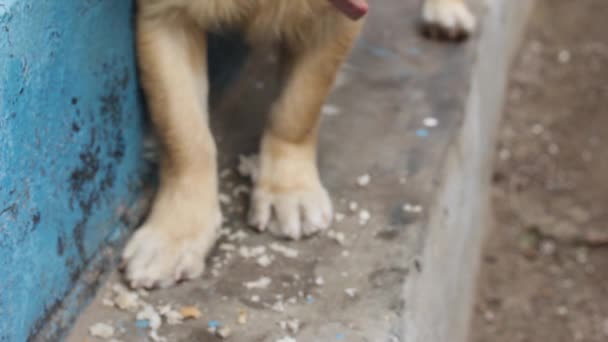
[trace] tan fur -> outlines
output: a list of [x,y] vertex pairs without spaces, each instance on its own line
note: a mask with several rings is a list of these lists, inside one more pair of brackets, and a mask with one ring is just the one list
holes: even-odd
[[[319,113],[336,75],[362,25],[362,21],[356,22],[349,20],[326,0],[138,0],[137,45],[141,78],[153,121],[162,143],[161,184],[149,217],[128,244],[123,254],[126,264],[126,276],[133,287],[170,286],[180,279],[197,277],[203,272],[205,255],[214,242],[221,219],[218,202],[216,148],[207,123],[208,115],[207,100],[208,90],[205,31],[229,28],[243,29],[251,44],[279,41],[283,50],[283,63],[286,76],[285,87],[273,107],[261,145],[260,173],[253,192],[250,213],[250,224],[260,230],[270,228],[285,236],[296,239],[329,227],[332,215],[331,201],[320,180],[315,160]],[[461,0],[427,0],[434,4]]]

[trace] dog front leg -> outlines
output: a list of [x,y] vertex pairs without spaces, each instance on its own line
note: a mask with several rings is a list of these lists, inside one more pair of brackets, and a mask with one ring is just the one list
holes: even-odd
[[216,149],[208,124],[207,94],[208,90],[206,51],[206,38],[204,32],[186,17],[159,18],[147,18],[140,14],[137,25],[137,41],[141,78],[153,122],[162,143],[160,186],[149,216],[129,242],[123,254],[123,260],[126,266],[125,275],[132,287],[167,287],[182,279],[190,279],[200,276],[204,268],[204,257],[216,239],[216,229],[221,222],[221,215],[217,198]]
[[336,75],[359,29],[359,23],[348,23],[341,29],[345,32],[329,32],[322,42],[308,42],[309,44],[290,41],[286,42],[284,61],[286,80],[283,92],[274,105],[261,143],[260,164],[260,171],[252,197],[249,219],[250,224],[260,230],[270,229],[274,233],[287,238],[297,239],[327,228],[332,220],[332,206],[330,198],[320,180],[316,162],[317,136],[321,108],[332,87]]

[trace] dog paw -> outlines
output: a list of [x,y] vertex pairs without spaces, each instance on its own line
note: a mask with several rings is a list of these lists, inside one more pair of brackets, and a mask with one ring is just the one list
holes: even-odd
[[157,198],[149,218],[143,226],[136,232],[127,245],[122,255],[122,262],[125,279],[132,288],[165,288],[171,286],[180,281],[193,279],[201,276],[204,270],[206,254],[215,242],[219,225],[221,224],[221,214],[217,205],[209,200],[210,197],[202,197],[192,191],[170,191],[169,194],[161,192]]
[[202,236],[176,239],[164,230],[149,226],[144,226],[134,235],[124,252],[123,259],[126,264],[125,276],[131,288],[145,288],[168,287],[182,280],[187,280],[197,278],[203,273],[205,253],[206,238]]
[[282,237],[297,240],[303,237],[312,235],[329,227],[332,220],[332,206],[330,198],[327,192],[322,185],[318,184],[308,188],[281,192],[273,191],[261,186],[257,187],[252,195],[252,202],[249,214],[249,224],[260,231],[268,230],[272,233]]
[[444,39],[457,40],[466,38],[473,33],[476,27],[476,19],[465,3],[458,1],[431,1],[427,0],[424,6],[422,16],[424,23],[424,32],[430,37],[434,39]]

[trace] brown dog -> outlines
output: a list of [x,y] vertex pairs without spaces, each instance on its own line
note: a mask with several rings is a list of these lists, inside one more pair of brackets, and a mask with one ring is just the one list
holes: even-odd
[[[215,241],[221,217],[218,201],[218,187],[215,144],[207,123],[208,116],[207,99],[208,90],[205,31],[230,26],[242,29],[251,43],[272,40],[281,42],[287,71],[287,81],[280,97],[274,104],[261,145],[259,174],[252,197],[249,222],[260,231],[272,225],[286,237],[297,239],[327,228],[332,220],[332,207],[330,199],[320,180],[315,160],[319,112],[332,86],[336,75],[362,25],[357,19],[365,14],[367,6],[364,0],[138,0],[137,39],[141,79],[155,127],[162,143],[161,172],[160,186],[149,217],[127,245],[123,255],[126,266],[126,276],[132,287],[167,287],[182,279],[191,279],[202,275],[206,254]],[[474,20],[461,0],[427,0],[423,17],[430,23],[454,33],[473,30]]]

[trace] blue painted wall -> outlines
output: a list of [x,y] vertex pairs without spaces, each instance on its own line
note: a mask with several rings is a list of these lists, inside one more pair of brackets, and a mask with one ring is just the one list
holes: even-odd
[[134,202],[140,190],[142,169],[141,148],[143,110],[137,88],[132,32],[133,2],[125,0],[0,0],[0,341],[24,341],[37,333],[47,316],[62,306],[62,299],[74,286],[87,264],[96,254],[100,246],[124,227],[120,221],[120,213]]

